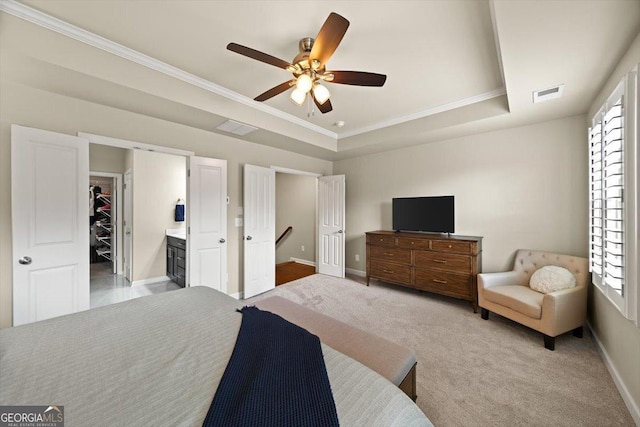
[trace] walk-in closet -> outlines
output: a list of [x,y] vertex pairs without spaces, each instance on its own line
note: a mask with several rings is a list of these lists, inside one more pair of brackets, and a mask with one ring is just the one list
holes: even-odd
[[90,250],[91,278],[116,273],[115,256],[116,243],[115,222],[115,214],[116,210],[114,205],[115,201],[114,195],[115,185],[115,178],[100,176],[90,176],[89,200],[90,234]]

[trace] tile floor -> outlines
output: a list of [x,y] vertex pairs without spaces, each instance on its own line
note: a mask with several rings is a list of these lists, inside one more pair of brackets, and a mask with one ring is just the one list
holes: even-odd
[[90,294],[90,307],[94,308],[128,300],[140,297],[174,290],[181,289],[176,283],[169,281],[158,282],[153,284],[132,286],[122,275],[118,275],[112,274],[109,270],[111,267],[110,263],[100,263],[91,265]]

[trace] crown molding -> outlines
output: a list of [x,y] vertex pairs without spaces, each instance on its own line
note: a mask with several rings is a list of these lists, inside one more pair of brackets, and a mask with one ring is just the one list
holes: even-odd
[[0,0],[0,11],[7,13],[24,20],[110,53],[133,62],[213,93],[271,115],[285,120],[331,138],[337,139],[338,135],[334,132],[257,101],[166,63],[69,23],[14,0]]
[[503,87],[474,96],[462,99],[407,115],[384,121],[371,125],[363,127],[339,134],[339,139],[343,139],[372,131],[418,119],[470,105],[490,99],[501,96],[506,94],[506,89]]

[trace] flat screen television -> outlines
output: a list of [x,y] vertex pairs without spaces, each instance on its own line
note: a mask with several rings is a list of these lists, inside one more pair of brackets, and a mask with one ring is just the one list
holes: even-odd
[[397,231],[410,231],[444,233],[454,233],[454,196],[439,196],[437,197],[425,197],[393,198],[392,202],[393,216],[393,229]]

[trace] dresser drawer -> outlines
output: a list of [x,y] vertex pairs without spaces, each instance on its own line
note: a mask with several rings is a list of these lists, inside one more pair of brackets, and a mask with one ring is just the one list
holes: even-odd
[[380,246],[370,246],[370,257],[378,259],[394,261],[394,262],[410,264],[411,262],[411,250],[407,249],[392,248]]
[[376,234],[367,234],[367,244],[380,246],[391,247],[395,247],[395,236],[390,235]]
[[397,264],[385,261],[374,261],[372,260],[370,265],[371,271],[370,276],[384,280],[387,279],[391,281],[409,284],[411,283],[411,267],[408,265]]
[[429,244],[429,240],[425,239],[418,239],[406,238],[400,237],[402,238],[398,238],[398,247],[402,248],[417,249],[430,249]]
[[463,273],[470,274],[472,270],[471,256],[451,253],[443,253],[427,251],[415,251],[415,265],[421,267],[451,270]]
[[472,287],[472,276],[460,274],[441,272],[417,268],[415,270],[415,287],[419,289],[430,291],[434,291],[438,293],[470,300],[473,298]]
[[465,253],[472,254],[472,242],[465,241],[443,240],[433,240],[431,245],[431,249],[435,251],[449,252],[458,253]]

